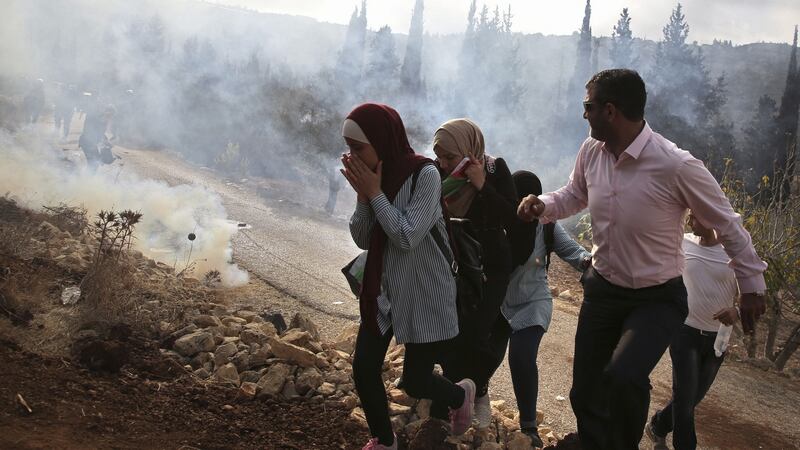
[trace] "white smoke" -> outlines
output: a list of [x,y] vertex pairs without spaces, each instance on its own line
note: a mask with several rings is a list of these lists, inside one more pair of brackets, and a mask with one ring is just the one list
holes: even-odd
[[[73,206],[82,206],[87,209],[90,220],[101,210],[138,210],[143,214],[141,223],[136,226],[134,247],[150,258],[182,270],[189,264],[194,263],[193,275],[199,277],[211,270],[219,270],[224,285],[233,286],[247,283],[248,274],[232,263],[231,237],[237,232],[237,224],[228,220],[219,196],[198,185],[184,185],[172,186],[160,181],[142,179],[132,174],[122,174],[117,166],[106,166],[93,170],[82,164],[74,165],[64,160],[61,149],[49,145],[31,132],[23,132],[13,135],[0,131],[0,194],[8,194],[21,205],[35,210],[47,205],[63,203]],[[197,237],[193,242],[187,238],[191,232]]]

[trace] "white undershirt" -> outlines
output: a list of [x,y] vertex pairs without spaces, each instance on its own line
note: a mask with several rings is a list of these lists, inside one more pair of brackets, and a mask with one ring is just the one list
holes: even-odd
[[738,288],[734,272],[728,265],[730,258],[725,252],[721,244],[710,246],[700,246],[700,237],[687,232],[684,236],[683,244],[686,260],[686,265],[683,275],[688,294],[688,305],[689,313],[685,322],[689,326],[702,330],[716,332],[719,328],[720,322],[712,317],[721,310],[733,306],[738,293]]

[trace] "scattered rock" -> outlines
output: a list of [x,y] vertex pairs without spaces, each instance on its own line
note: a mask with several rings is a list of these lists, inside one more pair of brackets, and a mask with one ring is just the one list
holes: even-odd
[[282,334],[287,328],[287,326],[282,314],[278,313],[265,312],[260,315],[265,321],[274,325],[278,334]]
[[275,396],[282,392],[283,387],[287,378],[292,373],[292,366],[281,363],[276,363],[270,367],[266,374],[261,377],[258,382],[258,397],[269,396]]
[[248,345],[258,343],[256,344],[262,345],[266,344],[270,338],[267,335],[259,331],[254,330],[250,329],[243,329],[239,336],[242,342]]
[[332,384],[327,382],[323,382],[317,389],[317,392],[322,395],[329,396],[335,393],[336,389],[335,385]]
[[235,365],[240,372],[248,370],[250,367],[250,356],[249,352],[245,351],[241,351],[235,355],[231,358],[231,363]]
[[209,352],[214,350],[216,345],[212,334],[204,331],[197,331],[183,336],[176,340],[173,347],[175,351],[184,356],[190,357],[200,352]]
[[317,365],[321,365],[318,360],[321,359],[311,352],[303,348],[282,341],[276,338],[269,338],[269,343],[273,354],[278,357],[296,364],[302,367],[312,367]]
[[61,300],[63,305],[72,305],[77,303],[80,298],[81,294],[80,287],[76,286],[69,286],[64,289],[61,296]]
[[392,402],[409,407],[414,405],[415,400],[402,390],[396,388],[389,390],[388,395]]
[[311,334],[298,328],[290,328],[281,338],[281,340],[306,349],[314,353],[318,353],[323,351],[321,344],[315,341]]
[[399,415],[409,414],[411,411],[411,407],[392,402],[389,402],[389,412],[390,416]]
[[257,316],[257,313],[247,310],[240,310],[236,312],[233,314],[237,317],[245,320],[245,323],[250,323],[253,319],[253,318]]
[[223,333],[225,337],[238,337],[243,329],[242,325],[237,323],[229,323],[223,327]]
[[315,367],[310,367],[301,370],[296,378],[295,388],[299,394],[304,395],[308,392],[315,390],[323,384],[323,375]]
[[201,328],[214,327],[218,327],[223,325],[219,318],[211,315],[200,315],[195,317],[193,321],[194,324]]
[[240,373],[240,381],[243,383],[249,382],[254,384],[258,382],[262,375],[259,371],[250,370],[244,371]]
[[206,363],[214,361],[214,354],[209,352],[201,352],[196,355],[190,360],[190,365],[194,368],[192,369],[197,369],[203,367]]
[[339,334],[332,345],[333,348],[351,355],[354,351],[356,339],[359,327],[359,324],[352,324]]
[[320,341],[320,334],[317,326],[306,316],[300,313],[296,313],[293,317],[288,328],[293,329],[298,329],[303,331],[308,332],[314,341]]
[[450,434],[449,428],[444,421],[433,419],[426,419],[418,425],[416,432],[413,435],[409,433],[409,439],[408,450],[447,449],[458,449],[457,444],[446,441]]
[[430,409],[431,401],[428,399],[421,399],[417,404],[416,408],[416,412],[417,416],[421,419],[426,419],[430,417]]
[[162,342],[162,346],[166,348],[173,348],[174,343],[180,338],[188,334],[195,332],[199,328],[195,325],[191,324],[174,332],[167,336]]
[[299,397],[298,393],[295,388],[295,384],[292,380],[287,380],[284,385],[282,392],[283,397],[289,399]]
[[216,366],[220,366],[225,364],[229,362],[230,357],[236,354],[238,350],[236,344],[233,342],[226,342],[221,345],[215,350],[214,355],[214,362]]
[[218,368],[214,375],[215,379],[220,382],[231,384],[238,386],[240,382],[238,371],[236,367],[233,363],[228,363]]
[[250,354],[250,367],[257,367],[266,366],[267,362],[273,355],[271,351],[271,347],[267,344],[255,351]]
[[363,427],[367,429],[367,424],[365,415],[364,410],[359,407],[355,407],[351,412],[349,417]]
[[514,431],[511,435],[508,442],[507,447],[508,450],[530,450],[532,447],[532,442],[530,437],[519,431]]
[[205,369],[205,368],[201,367],[193,372],[193,374],[199,378],[204,380],[209,378],[211,376],[210,372]]
[[563,290],[565,291],[560,292],[558,296],[558,298],[563,300],[572,302],[576,300],[576,296],[569,290]]
[[255,397],[257,390],[257,384],[253,382],[248,382],[246,381],[241,383],[238,393],[241,398],[251,399]]
[[231,316],[226,316],[221,319],[221,323],[226,326],[228,326],[232,324],[236,324],[244,326],[247,322],[246,320],[239,317]]

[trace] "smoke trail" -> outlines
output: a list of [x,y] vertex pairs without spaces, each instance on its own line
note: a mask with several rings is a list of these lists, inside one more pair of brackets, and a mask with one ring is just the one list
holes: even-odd
[[[115,167],[101,167],[96,171],[83,167],[74,167],[59,158],[61,150],[48,145],[29,132],[22,132],[16,135],[0,132],[0,156],[3,162],[0,166],[0,193],[8,194],[22,205],[34,209],[63,202],[69,205],[83,205],[91,217],[101,210],[140,210],[143,215],[142,222],[137,226],[134,247],[149,257],[175,267],[178,271],[185,268],[191,244],[191,261],[195,264],[194,275],[199,277],[211,270],[219,270],[224,285],[233,286],[247,283],[248,274],[231,262],[232,254],[231,239],[238,226],[227,220],[226,212],[218,196],[202,187],[193,185],[170,186],[163,182],[141,179],[131,174],[120,174]],[[189,232],[197,236],[192,245],[188,239]]]

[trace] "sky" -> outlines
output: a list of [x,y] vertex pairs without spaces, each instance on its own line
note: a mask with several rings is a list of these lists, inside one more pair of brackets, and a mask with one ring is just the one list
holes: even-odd
[[[794,25],[800,22],[800,0],[683,0],[684,13],[690,26],[689,40],[708,44],[714,39],[731,40],[736,44],[755,42],[791,42]],[[485,2],[492,12],[497,5],[504,10],[510,3],[514,19],[512,29],[516,32],[567,35],[580,28],[586,0],[507,0],[496,3],[490,1]],[[628,7],[632,20],[632,29],[636,37],[658,40],[662,37],[662,29],[678,1],[652,0],[594,0],[592,4],[592,26],[594,35],[609,36],[623,7]],[[212,2],[255,9],[263,12],[282,13],[307,16],[326,22],[346,24],[354,8],[361,5],[361,0],[211,0]],[[464,30],[471,0],[425,0],[425,31],[432,34],[458,33]],[[394,32],[407,33],[414,0],[367,0],[368,27],[374,30],[388,24]],[[478,10],[483,3],[478,1]]]

